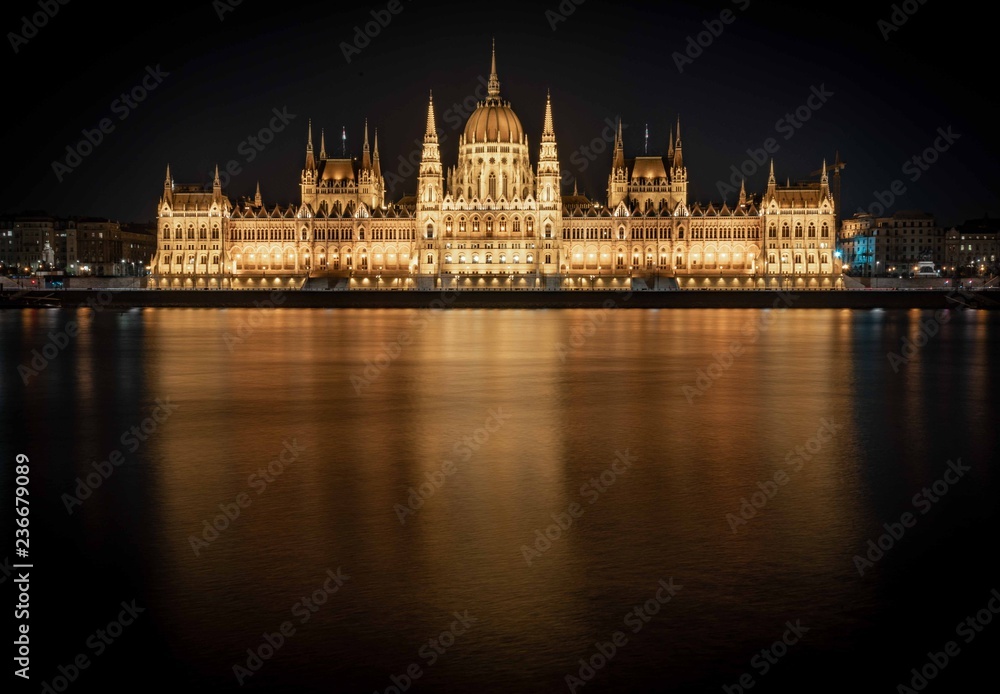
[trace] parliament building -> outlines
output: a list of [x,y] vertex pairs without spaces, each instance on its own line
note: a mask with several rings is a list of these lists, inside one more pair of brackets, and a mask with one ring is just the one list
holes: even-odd
[[212,188],[175,184],[168,169],[158,209],[157,250],[151,264],[150,287],[191,288],[471,289],[698,288],[839,288],[842,267],[835,253],[836,213],[825,162],[819,182],[777,185],[772,164],[766,191],[758,197],[741,190],[735,204],[690,204],[680,122],[671,134],[667,156],[626,157],[620,124],[614,145],[606,199],[599,202],[578,194],[564,195],[551,96],[545,103],[542,134],[536,163],[519,117],[501,94],[494,53],[487,94],[469,118],[459,142],[458,161],[446,169],[441,159],[433,96],[429,100],[416,195],[388,201],[376,134],[371,148],[366,130],[361,160],[328,156],[323,137],[316,153],[310,123],[300,184],[301,202],[288,206],[266,205],[260,194],[233,202],[223,192],[217,171]]

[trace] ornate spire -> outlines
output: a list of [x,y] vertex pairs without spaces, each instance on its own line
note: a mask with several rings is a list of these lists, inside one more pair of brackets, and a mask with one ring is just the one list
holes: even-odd
[[743,205],[746,204],[745,180],[745,177],[741,182],[741,187],[739,197],[739,205]]
[[682,152],[682,142],[680,124],[680,118],[679,114],[677,118],[676,137],[676,141],[674,145],[673,160],[673,169],[682,169],[684,166]]
[[371,168],[371,160],[369,142],[369,137],[368,122],[366,118],[364,129],[363,155],[362,164],[362,169],[367,170]]
[[166,167],[166,174],[165,181],[166,185],[171,185],[172,183],[169,162]]
[[821,183],[825,185],[828,184],[828,180],[827,165],[824,157],[822,168]]
[[316,166],[313,150],[312,132],[311,119],[309,119],[308,124],[307,144],[306,151],[306,157],[305,170],[315,170]]
[[429,102],[427,116],[427,124],[425,136],[425,142],[437,142],[437,133],[436,124],[433,106],[433,95],[431,90],[429,98]]
[[614,157],[612,166],[613,170],[625,169],[626,167],[625,163],[623,137],[623,129],[621,120],[619,116],[615,144]]
[[325,130],[321,128],[321,134],[320,157],[322,159],[326,159],[327,156],[325,148]]
[[488,94],[489,100],[499,101],[500,91],[500,83],[498,78],[496,62],[495,39],[493,41],[492,55],[491,72],[488,83]]
[[256,186],[256,192],[254,200],[255,207],[262,207],[262,198],[261,194],[259,180]]
[[219,169],[218,165],[216,165],[215,170],[213,184],[213,188],[221,188]]
[[674,155],[674,151],[675,147],[674,142],[674,135],[671,129],[669,137],[668,157],[672,162]]
[[381,173],[378,142],[378,131],[376,127],[374,137],[374,148],[373,159],[374,175],[377,180],[381,178]]
[[542,142],[554,142],[555,140],[554,124],[553,119],[551,101],[551,94],[549,90],[547,93],[547,100],[545,112],[544,123],[542,138]]

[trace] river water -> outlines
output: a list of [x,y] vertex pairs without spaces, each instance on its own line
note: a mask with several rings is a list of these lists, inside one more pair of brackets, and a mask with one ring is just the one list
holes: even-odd
[[[997,574],[1000,313],[898,311],[619,310],[615,311],[53,310],[0,312],[0,397],[5,509],[12,499],[14,454],[28,455],[31,466],[33,691],[46,683],[129,691],[158,684],[215,691],[385,692],[736,691],[741,677],[757,691],[895,691],[951,640],[961,649],[934,678],[935,691],[959,691],[992,666],[1000,625],[957,626],[989,605]],[[85,668],[66,668],[81,655]]]

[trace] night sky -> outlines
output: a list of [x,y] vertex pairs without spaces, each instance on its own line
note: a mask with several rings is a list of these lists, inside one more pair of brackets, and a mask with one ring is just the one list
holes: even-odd
[[[360,155],[364,118],[378,129],[383,166],[395,199],[415,190],[415,178],[402,163],[423,135],[428,91],[433,89],[446,167],[454,164],[465,108],[456,109],[489,74],[490,40],[495,35],[503,97],[511,101],[528,134],[534,164],[537,160],[547,87],[551,89],[561,165],[586,193],[603,201],[612,153],[607,148],[590,161],[581,150],[602,137],[607,119],[623,118],[627,157],[643,154],[645,123],[649,125],[649,153],[666,153],[669,130],[680,113],[691,201],[721,201],[720,184],[769,138],[775,138],[778,179],[805,180],[838,150],[844,162],[844,209],[847,216],[879,201],[875,191],[906,188],[885,209],[931,211],[947,226],[992,211],[1000,216],[993,35],[987,19],[941,1],[903,3],[914,12],[896,31],[891,3],[873,3],[861,10],[835,3],[766,3],[755,0],[690,4],[563,2],[574,13],[559,17],[559,2],[434,4],[400,0],[396,15],[382,2],[355,4],[242,2],[221,15],[225,0],[193,4],[156,3],[130,19],[134,33],[122,34],[93,3],[69,1],[26,42],[22,17],[40,13],[38,2],[16,1],[5,6],[3,170],[0,211],[44,210],[57,215],[91,215],[127,221],[153,220],[167,162],[177,183],[209,183],[213,166],[233,161],[241,168],[225,188],[231,198],[252,194],[259,179],[266,204],[297,202],[308,118],[313,118],[317,150],[320,127],[326,128],[328,153],[340,155],[342,126],[347,128],[349,154]],[[70,170],[52,170],[103,118],[114,129]],[[245,140],[270,124],[275,109],[295,116],[252,161]],[[355,42],[355,28],[372,21],[372,10],[392,18],[348,63],[342,44]],[[683,53],[707,22],[722,31],[680,72],[674,53]],[[922,169],[905,163],[935,144],[939,127],[960,135]],[[798,129],[782,118],[805,104],[814,89],[831,94]],[[118,99],[158,70],[146,99],[132,107]],[[768,167],[749,163],[748,190],[760,194],[766,184]]]

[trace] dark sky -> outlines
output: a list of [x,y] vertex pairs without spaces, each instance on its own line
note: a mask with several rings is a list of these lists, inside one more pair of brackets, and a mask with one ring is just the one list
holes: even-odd
[[[341,45],[389,4],[273,3],[245,0],[218,18],[224,0],[194,4],[154,3],[128,20],[134,33],[122,34],[103,8],[72,0],[14,52],[10,31],[24,34],[22,17],[40,12],[38,2],[15,1],[4,7],[4,159],[0,212],[42,208],[58,215],[94,215],[132,222],[153,219],[168,161],[177,183],[208,183],[213,165],[235,161],[242,169],[225,187],[230,196],[251,195],[259,179],[266,204],[297,202],[308,117],[327,130],[327,150],[339,153],[341,128],[347,126],[349,153],[359,155],[364,118],[379,129],[384,174],[407,171],[398,158],[410,156],[423,134],[428,90],[434,91],[446,165],[454,164],[459,130],[454,105],[475,93],[479,76],[488,76],[490,39],[496,36],[501,89],[523,122],[536,161],[547,87],[551,88],[561,164],[589,195],[604,199],[611,153],[606,150],[590,162],[580,149],[601,138],[607,119],[624,119],[627,156],[642,154],[647,121],[650,153],[665,153],[669,129],[680,113],[692,201],[722,200],[719,185],[769,138],[775,138],[777,178],[806,179],[838,150],[844,162],[844,210],[849,214],[883,200],[888,211],[923,208],[948,225],[991,211],[1000,216],[994,34],[987,18],[952,2],[902,3],[916,12],[886,38],[878,23],[894,14],[891,3],[866,3],[862,9],[836,3],[709,2],[705,4],[562,2],[575,11],[551,27],[560,2],[437,4],[400,0],[401,11],[348,64]],[[673,56],[728,8],[731,20],[681,73]],[[114,128],[60,180],[52,167],[107,117]],[[270,124],[275,108],[295,116],[251,162],[245,140]],[[141,83],[148,67],[168,74],[134,108],[115,100]],[[940,127],[959,135],[920,170],[905,163],[934,145]],[[750,163],[747,190],[761,193],[768,170]],[[797,129],[781,119],[801,106],[810,118]],[[817,110],[804,107],[814,88],[832,94]],[[393,188],[393,200],[416,187],[411,175]],[[897,196],[880,195],[896,182]]]

